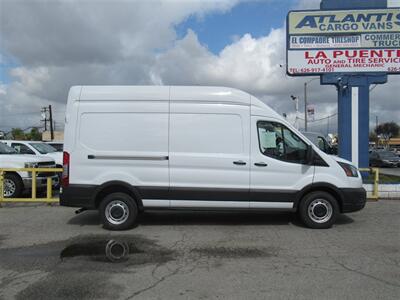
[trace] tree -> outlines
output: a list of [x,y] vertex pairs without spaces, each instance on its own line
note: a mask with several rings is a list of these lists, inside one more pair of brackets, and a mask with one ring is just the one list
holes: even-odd
[[375,133],[379,136],[384,139],[387,145],[390,139],[391,138],[396,136],[399,135],[400,130],[400,126],[394,122],[386,122],[388,123],[379,124],[375,129]]
[[13,128],[11,132],[13,139],[18,140],[29,140],[40,141],[42,138],[42,136],[38,129],[34,127],[33,129],[32,127],[29,133],[25,133],[22,129],[18,128]]
[[12,128],[12,131],[11,132],[14,139],[19,140],[25,140],[25,134],[22,129],[18,128]]
[[374,131],[371,131],[369,134],[369,140],[370,142],[374,142],[376,146],[378,145],[379,141],[379,139],[377,135]]
[[26,138],[30,140],[36,141],[40,141],[42,139],[42,135],[41,134],[37,128],[32,128],[29,134],[26,134]]

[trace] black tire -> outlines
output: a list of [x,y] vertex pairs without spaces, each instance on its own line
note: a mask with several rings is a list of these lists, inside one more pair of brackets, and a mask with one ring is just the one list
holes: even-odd
[[299,211],[300,218],[307,227],[315,229],[326,229],[331,227],[335,222],[340,211],[338,203],[336,199],[329,193],[320,191],[316,191],[306,195],[300,202]]
[[131,228],[134,224],[137,218],[138,212],[138,208],[136,203],[134,199],[129,195],[124,193],[116,192],[117,193],[108,194],[101,202],[99,207],[99,211],[101,215],[102,222],[105,229],[114,230],[125,230]]
[[[11,173],[6,173],[4,177],[4,194],[5,198],[17,198],[21,196],[23,189],[23,183],[19,175]],[[6,185],[8,180],[12,186],[9,188],[12,188],[12,192],[13,193],[6,195],[7,189]]]

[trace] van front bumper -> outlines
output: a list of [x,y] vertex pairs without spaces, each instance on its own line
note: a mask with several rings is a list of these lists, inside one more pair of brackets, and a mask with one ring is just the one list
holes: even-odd
[[366,203],[366,190],[363,188],[345,188],[341,189],[343,203],[342,201],[342,212],[344,213],[348,213],[358,211],[364,208]]

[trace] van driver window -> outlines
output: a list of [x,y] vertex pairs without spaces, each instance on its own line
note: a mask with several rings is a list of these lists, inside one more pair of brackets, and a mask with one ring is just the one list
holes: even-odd
[[290,162],[299,163],[306,163],[306,159],[307,145],[295,134],[283,125],[275,122],[261,121],[257,122],[260,151],[265,155],[277,159]]

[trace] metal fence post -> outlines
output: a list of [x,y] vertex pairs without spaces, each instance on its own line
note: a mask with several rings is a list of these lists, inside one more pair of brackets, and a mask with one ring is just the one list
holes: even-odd
[[1,208],[1,204],[4,198],[4,173],[1,169],[0,172],[0,206]]

